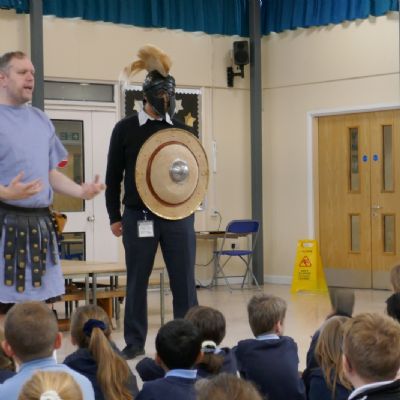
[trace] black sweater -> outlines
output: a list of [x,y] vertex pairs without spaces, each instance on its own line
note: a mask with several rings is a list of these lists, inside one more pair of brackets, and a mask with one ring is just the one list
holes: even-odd
[[124,187],[125,191],[123,200],[123,204],[128,207],[139,210],[146,208],[137,191],[135,179],[135,167],[138,154],[142,146],[151,135],[162,129],[175,128],[189,130],[191,129],[177,120],[173,120],[173,126],[164,121],[148,120],[144,125],[140,126],[137,114],[125,118],[118,122],[113,130],[110,142],[106,175],[106,183],[107,187],[105,192],[106,200],[106,205],[111,224],[121,220],[121,204],[120,200],[121,192],[121,183],[124,179]]

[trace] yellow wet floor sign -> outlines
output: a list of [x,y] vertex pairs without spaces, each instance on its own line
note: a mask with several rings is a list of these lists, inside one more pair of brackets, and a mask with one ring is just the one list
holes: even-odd
[[293,277],[291,289],[291,292],[306,291],[328,292],[328,291],[322,264],[316,240],[299,240],[297,244],[297,251],[295,264],[293,273]]

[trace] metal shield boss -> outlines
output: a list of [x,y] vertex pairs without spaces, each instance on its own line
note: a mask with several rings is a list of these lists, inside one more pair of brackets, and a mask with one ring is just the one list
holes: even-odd
[[175,128],[169,128],[155,133],[143,144],[137,158],[135,170],[135,176],[137,189],[142,200],[153,213],[165,219],[174,220],[185,218],[194,212],[202,202],[207,190],[209,174],[207,156],[199,140],[192,134],[186,130]]

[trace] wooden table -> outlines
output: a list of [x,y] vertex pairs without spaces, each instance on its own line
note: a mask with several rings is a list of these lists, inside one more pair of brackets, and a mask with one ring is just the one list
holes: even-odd
[[[120,315],[119,298],[125,297],[125,288],[118,285],[118,276],[126,276],[126,269],[125,264],[120,263],[73,260],[61,260],[62,271],[66,279],[70,280],[83,278],[85,282],[84,287],[84,295],[78,296],[71,296],[67,293],[64,297],[64,301],[79,300],[85,300],[85,304],[89,304],[90,300],[96,305],[98,299],[111,299],[112,303],[112,308],[115,314],[115,317],[118,322]],[[164,300],[165,288],[165,267],[154,267],[153,270],[158,272],[160,277],[159,283],[160,289],[160,304],[161,324],[164,324],[165,318],[165,304]],[[97,279],[101,277],[110,277],[110,284],[105,287],[104,290],[100,290]]]

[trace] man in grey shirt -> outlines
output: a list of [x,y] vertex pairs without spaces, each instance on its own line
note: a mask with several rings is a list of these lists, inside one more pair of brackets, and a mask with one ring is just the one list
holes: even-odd
[[0,57],[0,235],[0,314],[4,314],[13,304],[29,300],[50,301],[64,293],[64,283],[58,255],[56,234],[49,210],[53,197],[53,191],[63,194],[89,200],[104,189],[97,175],[93,183],[79,185],[57,170],[58,163],[67,157],[67,152],[56,135],[53,124],[42,111],[27,104],[31,100],[34,87],[34,67],[31,61],[24,53],[18,51],[6,53]]

